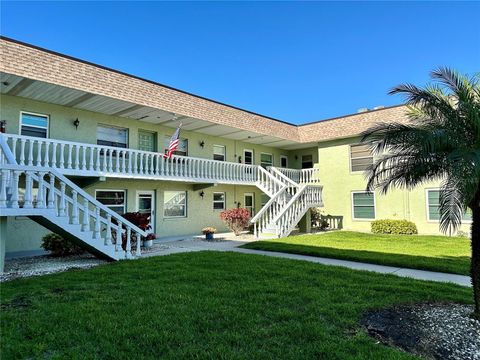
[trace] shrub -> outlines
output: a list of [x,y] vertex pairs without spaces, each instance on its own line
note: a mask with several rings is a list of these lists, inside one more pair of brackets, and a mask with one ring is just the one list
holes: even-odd
[[245,208],[234,208],[232,209],[228,209],[221,212],[220,217],[222,221],[224,221],[228,228],[233,231],[236,236],[238,236],[242,230],[246,228],[249,224],[250,219],[250,215],[249,211]]
[[42,248],[48,251],[50,251],[53,256],[64,256],[80,254],[84,252],[82,248],[68,240],[65,239],[59,235],[54,233],[50,233],[45,235],[42,239]]
[[378,234],[405,234],[410,235],[418,233],[415,223],[405,220],[399,220],[386,219],[382,220],[378,220],[372,221],[371,226],[371,232]]

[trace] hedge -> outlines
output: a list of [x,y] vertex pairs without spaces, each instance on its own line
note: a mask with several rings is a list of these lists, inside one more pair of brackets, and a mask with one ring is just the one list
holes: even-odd
[[405,220],[397,220],[386,219],[382,220],[378,220],[372,221],[371,226],[371,232],[378,234],[406,234],[408,235],[417,234],[418,232],[416,225],[413,222]]

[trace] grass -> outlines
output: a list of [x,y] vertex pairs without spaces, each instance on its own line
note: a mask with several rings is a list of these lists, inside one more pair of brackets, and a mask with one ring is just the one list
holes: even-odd
[[366,310],[400,303],[437,301],[470,303],[471,289],[450,284],[434,283],[291,260],[235,253],[199,252],[119,262],[81,271],[73,271],[36,278],[17,280],[1,284],[1,359],[33,358],[66,359],[159,359],[179,359],[183,358],[212,359],[415,359],[411,355],[376,343],[359,329],[358,321]]
[[252,249],[291,253],[323,257],[349,260],[377,264],[458,274],[469,275],[470,261],[470,240],[466,238],[439,236],[401,235],[383,235],[342,231],[313,235],[303,235],[271,240],[254,242],[244,245],[243,247]]

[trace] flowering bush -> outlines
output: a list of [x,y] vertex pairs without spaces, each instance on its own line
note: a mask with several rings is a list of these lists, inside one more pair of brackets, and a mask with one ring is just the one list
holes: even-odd
[[250,218],[250,214],[248,210],[244,208],[234,208],[232,209],[228,209],[221,212],[220,215],[221,220],[225,222],[229,229],[234,232],[237,237],[242,230],[246,228],[249,224]]

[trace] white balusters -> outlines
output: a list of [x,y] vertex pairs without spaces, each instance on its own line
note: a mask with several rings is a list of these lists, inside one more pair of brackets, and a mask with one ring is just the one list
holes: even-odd
[[39,208],[45,208],[44,195],[44,183],[43,178],[45,174],[45,172],[39,172],[38,175],[38,187],[37,198],[36,207]]
[[11,197],[11,203],[10,207],[13,208],[19,208],[19,201],[18,203],[19,197],[19,180],[20,174],[23,172],[19,171],[14,171],[11,180],[12,181],[10,189]]
[[52,209],[54,208],[55,194],[55,178],[50,172],[49,177],[49,188],[48,195],[47,208]]
[[97,240],[101,239],[101,226],[100,209],[97,207],[95,207],[95,223],[94,238]]
[[112,218],[110,214],[107,214],[107,223],[105,239],[105,245],[107,246],[112,245]]
[[[76,190],[72,190],[72,203],[71,218],[72,224],[77,225],[79,224],[79,219],[78,198],[78,194]],[[65,183],[64,185],[62,181],[61,188],[61,192],[63,199],[65,196]]]

